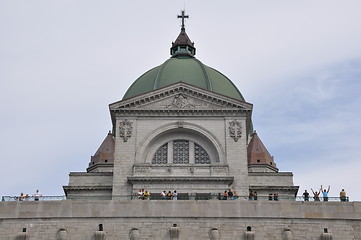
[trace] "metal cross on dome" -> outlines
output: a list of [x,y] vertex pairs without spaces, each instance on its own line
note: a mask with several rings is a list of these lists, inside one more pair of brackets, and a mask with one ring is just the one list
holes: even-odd
[[182,15],[178,15],[178,18],[182,18],[182,29],[185,29],[184,20],[185,18],[189,18],[189,16],[187,15],[185,15],[185,10],[183,10],[181,11]]

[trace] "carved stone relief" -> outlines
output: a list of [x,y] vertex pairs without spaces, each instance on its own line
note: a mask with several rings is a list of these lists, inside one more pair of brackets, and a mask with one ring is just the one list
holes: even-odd
[[242,131],[241,122],[236,120],[234,120],[229,123],[229,127],[230,137],[232,137],[236,143],[238,140],[241,136]]
[[163,107],[168,108],[195,108],[201,106],[200,104],[195,104],[192,100],[187,98],[188,97],[182,94],[178,94],[180,95],[175,96],[171,104],[163,105]]
[[130,138],[132,134],[132,122],[128,121],[130,120],[124,119],[126,120],[121,121],[119,125],[120,125],[119,127],[120,133],[120,137],[123,138],[124,142],[127,142],[128,138]]
[[181,94],[179,94],[179,95],[175,97],[172,103],[172,105],[178,108],[183,108],[187,107],[194,108],[195,106],[189,102],[188,98],[185,96]]

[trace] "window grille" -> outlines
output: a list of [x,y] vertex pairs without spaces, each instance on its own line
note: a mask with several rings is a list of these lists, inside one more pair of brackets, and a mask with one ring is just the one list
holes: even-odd
[[198,164],[210,164],[210,160],[209,156],[203,147],[196,143],[194,144],[195,152],[195,163]]
[[176,164],[188,164],[189,162],[189,142],[185,140],[177,140],[173,141],[173,163]]
[[167,163],[168,151],[168,143],[165,143],[165,144],[158,148],[158,149],[154,155],[152,162],[152,164],[165,164]]

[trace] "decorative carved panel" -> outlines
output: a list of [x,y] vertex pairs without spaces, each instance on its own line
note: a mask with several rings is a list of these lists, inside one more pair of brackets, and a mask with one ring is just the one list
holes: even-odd
[[132,134],[132,122],[126,119],[122,121],[121,121],[119,125],[120,125],[119,127],[120,133],[120,137],[123,138],[124,142],[127,142],[128,138],[130,138]]
[[229,123],[229,127],[230,137],[232,137],[236,143],[238,140],[241,136],[242,131],[241,122],[237,120],[234,120]]

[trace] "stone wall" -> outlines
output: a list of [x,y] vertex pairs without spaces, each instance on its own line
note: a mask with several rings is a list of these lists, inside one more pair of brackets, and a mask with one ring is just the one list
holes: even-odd
[[[254,239],[265,240],[281,239],[310,240],[322,239],[321,235],[326,227],[328,232],[325,236],[332,235],[333,239],[349,240],[354,239],[361,239],[361,202],[304,202],[282,201],[277,202],[232,200],[224,201],[215,200],[203,201],[182,201],[166,200],[152,201],[142,200],[116,201],[79,201],[63,200],[65,201],[13,202],[0,202],[0,240],[27,239],[22,237],[27,235],[28,239],[45,240],[53,239],[84,240],[106,239],[111,240],[130,239],[130,232],[134,233],[134,238],[139,232],[139,239],[163,240],[168,239],[197,240],[210,239],[210,233],[214,239],[246,239],[246,227],[252,227],[247,235],[254,235]],[[103,232],[98,232],[100,223],[103,227]],[[22,233],[25,227],[27,232]],[[291,230],[285,232],[285,228]]]
[[289,172],[276,172],[278,173],[270,172],[265,173],[255,172],[250,172],[248,177],[250,185],[255,186],[294,186],[293,181],[293,173]]
[[[149,167],[144,166],[151,165],[151,161],[157,149],[165,143],[172,140],[181,139],[198,143],[204,147],[210,157],[212,164],[226,166],[228,167],[227,171],[222,173],[224,177],[229,176],[235,178],[231,185],[220,181],[220,184],[213,184],[212,190],[216,187],[216,193],[222,192],[228,188],[234,189],[241,195],[248,195],[249,189],[248,185],[247,144],[247,135],[245,132],[236,142],[229,134],[228,128],[230,120],[238,119],[242,125],[242,129],[246,129],[246,121],[245,117],[237,115],[231,118],[202,116],[184,117],[180,119],[179,117],[159,116],[128,118],[127,121],[131,121],[132,125],[132,135],[125,141],[120,137],[120,133],[116,133],[115,144],[114,175],[113,180],[113,196],[130,194],[138,191],[138,186],[154,191],[166,190],[160,187],[158,183],[153,184],[148,177],[157,176],[168,176],[166,175],[187,177],[210,175],[209,171],[201,172],[206,169],[200,164],[187,164],[189,168],[173,167],[168,167],[173,165],[170,161],[168,165]],[[183,192],[195,192],[204,190],[198,188],[196,183],[192,188],[184,189],[189,186],[180,182],[174,185],[175,189],[183,189]],[[136,186],[130,186],[127,176],[138,176],[138,185]],[[120,131],[119,127],[121,123],[126,121],[124,115],[117,118],[117,131]],[[134,163],[141,168],[134,167]],[[144,181],[140,182],[143,176]]]

